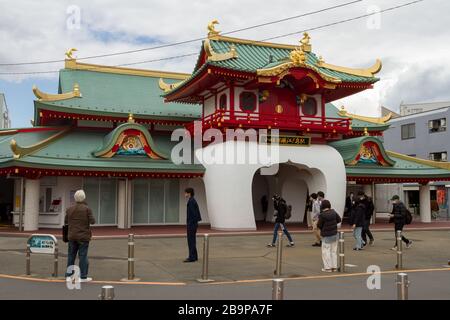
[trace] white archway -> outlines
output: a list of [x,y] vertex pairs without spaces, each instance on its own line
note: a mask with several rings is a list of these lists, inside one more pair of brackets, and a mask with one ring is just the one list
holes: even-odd
[[[252,189],[252,184],[255,173],[264,166],[259,163],[244,162],[243,164],[211,163],[203,160],[205,155],[217,154],[222,155],[235,152],[236,149],[251,150],[259,152],[260,145],[256,142],[228,141],[223,143],[213,144],[201,149],[196,150],[196,154],[206,169],[204,176],[205,187],[209,217],[212,228],[220,230],[256,230]],[[342,214],[345,202],[346,178],[345,166],[342,157],[334,148],[327,145],[312,145],[308,147],[279,146],[279,154],[270,161],[269,166],[280,164],[289,164],[297,171],[296,176],[305,183],[309,189],[325,192],[327,198],[338,212]],[[283,185],[283,173],[281,173],[274,185],[269,184],[269,192],[273,193],[276,188]]]

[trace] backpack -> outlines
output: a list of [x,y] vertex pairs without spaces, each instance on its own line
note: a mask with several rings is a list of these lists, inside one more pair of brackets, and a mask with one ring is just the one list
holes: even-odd
[[405,223],[407,224],[411,224],[411,223],[413,219],[412,213],[406,208],[405,211]]
[[287,205],[287,211],[286,209],[285,219],[290,219],[292,215],[292,207],[291,205]]

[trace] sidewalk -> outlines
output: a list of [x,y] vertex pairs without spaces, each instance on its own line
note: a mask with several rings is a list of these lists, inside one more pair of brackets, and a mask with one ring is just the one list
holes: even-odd
[[[137,238],[156,237],[160,238],[169,237],[186,237],[186,227],[183,225],[174,225],[170,226],[134,226],[129,229],[119,229],[116,227],[92,227],[93,239],[119,239],[127,237],[130,234],[134,234]],[[273,233],[274,224],[269,222],[257,222],[257,230],[251,231],[224,231],[211,229],[210,225],[199,225],[198,234],[202,235],[206,233],[218,236],[250,235],[265,235]],[[31,231],[19,232],[18,228],[10,227],[8,228],[0,228],[0,237],[12,236],[15,237],[27,237],[31,234],[35,233],[52,234],[58,238],[62,237],[60,228],[54,229],[40,229],[37,231]],[[410,225],[406,225],[404,230],[450,230],[450,221],[434,221],[430,223],[414,222]],[[394,227],[393,224],[389,224],[387,219],[379,218],[376,224],[371,225],[371,230],[380,231],[392,231]],[[288,223],[287,226],[290,233],[310,233],[311,229],[300,223]],[[344,222],[341,230],[346,232],[351,231],[349,225]]]

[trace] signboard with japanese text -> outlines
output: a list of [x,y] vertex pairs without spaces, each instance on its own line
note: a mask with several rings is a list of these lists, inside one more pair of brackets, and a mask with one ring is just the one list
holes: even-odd
[[29,238],[27,243],[30,245],[30,252],[33,253],[50,254],[54,254],[57,244],[57,240],[55,236],[48,234],[32,234]]

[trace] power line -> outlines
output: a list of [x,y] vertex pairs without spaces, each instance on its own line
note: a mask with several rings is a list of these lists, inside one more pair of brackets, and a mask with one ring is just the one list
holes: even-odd
[[[260,40],[258,41],[266,41],[285,37],[306,32],[320,29],[332,26],[337,25],[371,16],[382,13],[391,11],[425,1],[426,0],[418,0],[410,2],[404,4],[384,9],[377,12],[362,15],[352,18],[341,20],[311,28],[301,30],[272,37]],[[124,64],[114,65],[116,67],[134,65],[153,62],[168,60],[176,59],[189,56],[197,55],[199,53],[191,53],[180,55],[167,57],[163,58],[137,62]],[[0,75],[19,75],[38,74],[59,73],[59,69],[55,71],[27,72],[10,72],[0,73]],[[96,70],[96,67],[93,67],[92,70]]]
[[[277,20],[272,21],[239,29],[234,30],[222,33],[222,35],[231,34],[240,32],[261,27],[299,18],[320,13],[331,10],[339,8],[360,2],[365,0],[355,0],[349,2],[333,6],[310,12]],[[206,37],[197,38],[173,43],[139,49],[106,54],[88,56],[79,58],[76,60],[82,60],[122,55],[146,51],[153,50],[175,46],[189,43],[201,41],[206,39]],[[14,66],[27,65],[46,64],[64,62],[64,59],[58,59],[56,60],[41,61],[31,62],[9,63],[0,63],[0,66]]]

